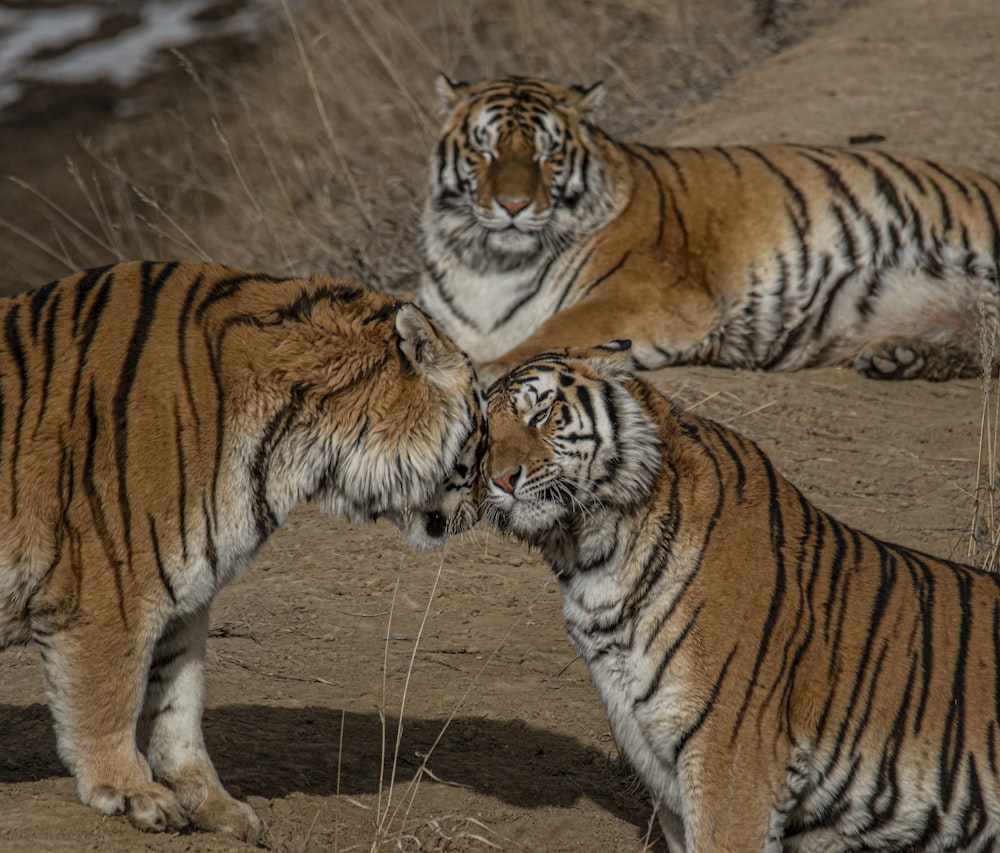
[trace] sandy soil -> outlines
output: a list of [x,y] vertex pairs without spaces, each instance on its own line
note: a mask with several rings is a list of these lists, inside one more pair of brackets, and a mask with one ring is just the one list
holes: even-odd
[[[640,851],[647,835],[648,801],[621,760],[589,678],[562,631],[558,591],[537,557],[481,528],[430,556],[408,552],[390,527],[352,528],[306,508],[277,533],[248,575],[218,596],[209,649],[206,736],[220,774],[232,792],[249,799],[269,826],[266,845],[275,851],[376,850]],[[874,0],[844,13],[795,46],[732,79],[708,104],[686,110],[642,134],[644,139],[682,143],[797,140],[846,144],[852,137],[878,135],[893,149],[1000,172],[1000,6],[993,0]],[[944,556],[966,559],[976,480],[983,392],[979,382],[881,384],[835,369],[787,375],[750,374],[698,368],[653,373],[657,385],[686,404],[733,425],[760,442],[789,477],[823,508],[876,534]],[[56,756],[34,651],[15,648],[0,655],[0,851],[236,851],[246,846],[212,834],[141,835],[120,818],[106,818],[77,804],[71,780]]]

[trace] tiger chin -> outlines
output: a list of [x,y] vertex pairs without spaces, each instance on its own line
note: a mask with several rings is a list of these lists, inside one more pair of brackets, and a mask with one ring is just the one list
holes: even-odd
[[873,150],[785,145],[659,148],[615,140],[589,118],[604,93],[601,85],[567,88],[537,79],[511,77],[470,85],[441,78],[438,83],[448,114],[430,163],[430,187],[422,218],[423,270],[418,301],[470,355],[486,384],[519,362],[547,349],[618,338],[631,338],[636,366],[646,369],[692,363],[751,369],[790,370],[827,365],[850,365],[869,377],[942,379],[975,375],[981,370],[981,329],[999,327],[998,256],[1000,249],[1000,186],[982,173]]
[[357,523],[390,516],[423,548],[464,527],[477,513],[462,503],[471,492],[455,473],[456,461],[479,447],[482,414],[480,390],[468,358],[417,308],[344,280],[280,278],[196,262],[138,262],[92,269],[0,303],[5,346],[0,354],[0,506],[0,646],[31,643],[39,649],[60,756],[75,777],[80,800],[106,814],[125,813],[138,828],[157,831],[192,826],[258,842],[263,826],[251,808],[226,793],[206,752],[201,731],[205,654],[210,605],[217,590],[245,570],[257,550],[298,504],[308,500]]
[[625,341],[610,346],[559,350],[530,359],[497,381],[488,391],[488,444],[482,468],[486,518],[503,531],[538,547],[559,580],[568,634],[588,665],[618,742],[649,789],[670,851],[995,850],[1000,842],[1000,769],[996,755],[1000,730],[1000,577],[888,543],[852,529],[813,505],[775,469],[756,444],[719,424],[681,410],[632,373]]

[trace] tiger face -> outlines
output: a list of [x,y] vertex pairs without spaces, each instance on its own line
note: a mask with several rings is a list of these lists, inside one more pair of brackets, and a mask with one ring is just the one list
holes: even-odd
[[628,374],[627,342],[616,342],[607,346],[542,354],[520,366],[491,387],[488,396],[489,439],[483,465],[486,516],[496,527],[525,541],[550,549],[554,535],[570,518],[589,517],[587,507],[633,504],[649,491],[658,458],[656,437],[651,422],[621,383]]
[[601,98],[601,85],[568,89],[521,78],[471,86],[439,77],[439,89],[450,110],[446,126],[464,130],[447,134],[434,152],[430,206],[438,235],[470,262],[492,268],[514,267],[553,250],[590,224],[604,209],[594,201],[600,199],[601,174],[598,154],[579,131],[585,112]]

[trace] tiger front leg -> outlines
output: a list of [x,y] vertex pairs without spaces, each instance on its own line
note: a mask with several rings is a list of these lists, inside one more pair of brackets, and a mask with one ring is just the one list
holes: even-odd
[[185,812],[195,827],[208,831],[229,833],[254,845],[261,840],[263,825],[249,805],[233,798],[222,785],[205,747],[201,725],[204,689],[204,664],[209,623],[209,604],[194,612],[174,619],[168,624],[153,653],[140,730],[147,745],[146,754],[155,777],[172,788]]
[[657,298],[649,298],[650,279],[630,271],[623,271],[599,286],[583,300],[552,315],[527,339],[497,359],[475,365],[481,386],[486,387],[518,364],[539,353],[567,347],[596,346],[615,340],[629,340],[636,366],[642,369],[656,369],[664,366],[705,360],[699,353],[699,346],[710,338],[717,325],[717,306],[707,295],[694,289],[677,287],[657,294]]
[[791,807],[791,795],[784,783],[774,778],[774,764],[755,743],[722,737],[713,742],[689,743],[682,759],[681,777],[684,801],[684,834],[688,853],[703,851],[739,851],[743,853],[781,853],[786,816]]
[[127,614],[125,604],[94,609],[98,612],[50,634],[39,631],[36,635],[41,654],[49,706],[54,719],[59,755],[75,777],[80,801],[108,815],[125,814],[136,827],[150,832],[184,828],[189,821],[173,790],[154,781],[150,767],[136,744],[136,729],[145,683],[145,679],[156,632],[139,613]]

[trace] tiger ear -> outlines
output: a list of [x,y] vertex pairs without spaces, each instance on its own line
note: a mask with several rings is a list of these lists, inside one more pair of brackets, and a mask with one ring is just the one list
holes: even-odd
[[570,358],[582,360],[603,379],[614,381],[620,381],[629,379],[636,365],[631,352],[631,341],[626,339],[617,339],[601,345],[589,347],[570,348],[567,354]]
[[597,108],[603,103],[605,89],[603,81],[598,81],[588,87],[580,85],[575,85],[571,87],[571,91],[577,98],[570,104],[581,114]]
[[449,77],[442,72],[439,72],[435,83],[437,91],[445,108],[450,109],[454,106],[463,95],[464,90],[468,88],[468,83],[455,80]]
[[398,347],[403,357],[416,371],[425,373],[440,366],[443,347],[440,337],[425,314],[412,303],[403,303],[396,312],[395,325],[398,336]]

